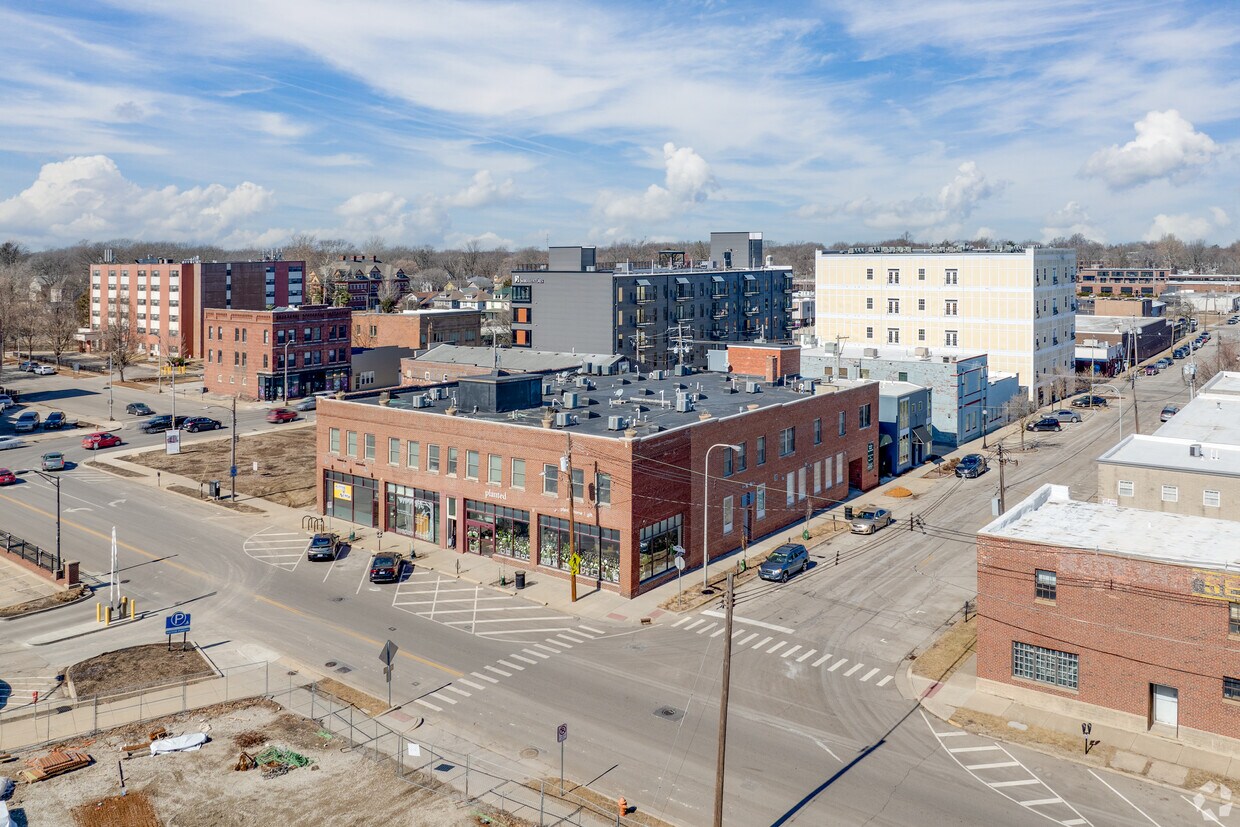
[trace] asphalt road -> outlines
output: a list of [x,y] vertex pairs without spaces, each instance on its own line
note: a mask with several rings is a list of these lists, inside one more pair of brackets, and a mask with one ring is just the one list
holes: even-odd
[[[64,547],[98,586],[108,582],[111,527],[118,528],[121,587],[145,610],[190,609],[199,643],[229,641],[298,660],[319,670],[351,669],[343,679],[382,697],[385,688],[377,653],[388,637],[400,646],[394,700],[474,742],[509,756],[533,746],[543,772],[558,771],[554,727],[568,721],[567,773],[684,825],[708,824],[712,800],[722,634],[709,608],[677,623],[638,628],[586,622],[511,598],[489,603],[488,593],[418,569],[402,585],[372,586],[364,578],[367,560],[348,557],[334,564],[309,564],[286,529],[79,466],[62,474]],[[973,531],[988,522],[999,473],[993,470],[976,480],[945,480],[919,500],[896,505],[897,524],[872,537],[839,537],[806,573],[783,585],[749,584],[738,593],[728,745],[727,824],[1043,824],[1044,820],[1101,825],[1172,825],[1202,818],[1178,794],[1124,777],[1084,772],[1078,765],[1015,748],[1002,779],[954,758],[935,735],[950,730],[901,698],[891,679],[908,651],[926,642],[975,590]],[[1126,400],[1056,434],[1027,434],[1026,451],[1009,439],[1017,464],[1005,470],[1010,504],[1046,481],[1070,484],[1077,498],[1095,494],[1094,458],[1133,424]],[[7,530],[50,548],[54,539],[54,489],[36,476],[0,491],[0,521]],[[62,662],[139,640],[163,638],[159,617],[45,648]],[[1188,397],[1178,372],[1139,379],[1143,432],[1152,431],[1162,405]],[[4,624],[6,635],[18,641],[94,619],[94,607],[87,604]],[[72,462],[88,454],[69,435],[0,455],[2,465],[28,468],[43,450],[64,450]],[[106,406],[106,393],[84,384],[57,390],[64,377],[38,377],[47,389],[91,410]],[[1004,796],[1012,780],[1060,801],[1030,806]],[[239,429],[258,427],[263,411],[239,409]],[[160,441],[124,430],[131,446]],[[152,395],[116,388],[116,394],[149,401]],[[910,512],[922,521],[909,531]]]

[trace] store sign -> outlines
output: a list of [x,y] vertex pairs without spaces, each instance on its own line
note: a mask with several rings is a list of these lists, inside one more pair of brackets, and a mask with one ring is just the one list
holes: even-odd
[[337,500],[352,502],[353,498],[353,486],[350,484],[335,482],[333,484],[333,497]]
[[491,490],[486,490],[484,493],[484,498],[502,500],[508,500],[506,492]]
[[1194,595],[1216,600],[1234,602],[1240,602],[1240,575],[1231,575],[1216,571],[1194,569],[1191,587]]

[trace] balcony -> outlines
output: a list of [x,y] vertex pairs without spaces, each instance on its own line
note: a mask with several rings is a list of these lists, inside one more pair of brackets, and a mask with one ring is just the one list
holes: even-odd
[[696,318],[696,314],[695,307],[691,305],[684,305],[676,308],[676,312],[674,314],[674,319],[679,322],[690,321]]
[[730,335],[728,327],[712,327],[709,332],[710,338],[714,340],[727,339]]
[[746,316],[754,316],[760,313],[761,309],[756,306],[746,306],[743,310],[743,314]]
[[639,327],[648,326],[657,323],[657,315],[654,313],[648,313],[640,312],[636,314],[636,325]]
[[711,317],[715,319],[722,319],[726,318],[730,315],[731,311],[729,307],[725,305],[721,306],[717,305],[712,307]]
[[793,279],[790,277],[786,277],[784,280],[783,292],[787,294],[794,292]]
[[728,286],[722,277],[716,276],[712,278],[712,290],[711,294],[712,298],[726,298],[729,294]]
[[745,279],[744,284],[743,295],[748,296],[758,295],[759,289],[756,280],[750,279]]

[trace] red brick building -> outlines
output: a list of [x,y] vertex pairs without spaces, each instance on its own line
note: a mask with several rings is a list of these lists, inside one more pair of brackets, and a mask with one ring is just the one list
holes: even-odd
[[799,376],[801,366],[801,346],[794,344],[744,343],[746,344],[729,344],[726,349],[730,371],[740,376],[759,377],[768,382],[773,382],[783,377]]
[[1048,707],[1093,722],[1135,731],[1149,731],[1190,744],[1219,743],[1218,736],[1240,740],[1240,575],[1229,572],[1240,544],[1240,527],[1233,521],[1154,512],[1071,500],[1067,486],[1046,485],[979,532],[977,543],[978,593],[978,688],[1034,707]]
[[[300,308],[283,308],[269,311],[209,309],[204,313],[204,387],[205,391],[254,400],[271,400],[303,396],[319,391],[348,389],[351,370],[350,322],[352,313],[349,309],[317,305],[306,305]],[[286,378],[289,392],[284,394]]]
[[440,344],[454,344],[466,346],[481,346],[482,312],[477,310],[424,309],[420,310],[389,313],[377,312],[354,312],[352,340],[355,347],[372,348],[394,346],[421,350]]
[[[630,598],[675,576],[675,547],[683,548],[689,568],[702,564],[703,504],[707,502],[709,558],[723,556],[845,498],[850,486],[867,489],[877,485],[878,383],[842,381],[817,394],[761,383],[737,382],[721,375],[549,377],[503,373],[462,378],[453,384],[321,400],[318,409],[317,450],[321,509],[326,515],[466,553],[494,555],[510,564],[564,577],[569,564],[569,487],[582,576]],[[739,452],[721,446],[710,453],[709,500],[704,497],[707,451],[719,443],[739,446]]]

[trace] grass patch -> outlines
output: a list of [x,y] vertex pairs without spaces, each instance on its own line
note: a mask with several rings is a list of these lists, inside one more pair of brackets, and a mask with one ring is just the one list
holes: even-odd
[[960,619],[942,635],[924,652],[915,659],[912,665],[913,674],[943,682],[976,650],[977,633],[976,628],[976,615],[967,621]]
[[375,697],[330,678],[325,678],[316,682],[315,686],[319,691],[332,696],[344,703],[351,705],[374,717],[385,712],[390,708],[385,702]]
[[69,666],[67,676],[73,687],[75,696],[81,698],[121,694],[142,688],[179,683],[188,679],[214,676],[215,672],[211,666],[194,647],[184,649],[174,644],[170,650],[165,642],[127,648],[105,653]]
[[1039,726],[1030,725],[1024,730],[1008,726],[1008,719],[962,708],[958,710],[947,722],[975,733],[1006,742],[1035,747],[1047,752],[1101,767],[1108,767],[1117,749],[1109,744],[1097,744],[1085,756],[1083,736],[1069,734]]
[[143,477],[147,475],[137,471],[112,465],[108,463],[97,460],[87,462],[83,463],[84,466],[104,471],[119,476],[128,478]]
[[0,617],[7,618],[17,617],[29,613],[76,602],[88,596],[90,592],[85,586],[79,585],[23,603],[0,608]]
[[[557,776],[527,781],[526,786],[534,790],[542,789],[548,798],[579,806],[585,806],[587,810],[606,817],[609,824],[618,812],[618,804],[617,800],[566,779],[563,796],[560,791],[560,780]],[[641,811],[629,800],[629,810],[621,823],[625,825],[642,825],[642,827],[675,827],[672,823]]]
[[243,513],[265,513],[263,509],[227,499],[211,500],[203,493],[188,486],[178,485],[168,485],[167,490],[208,502]]

